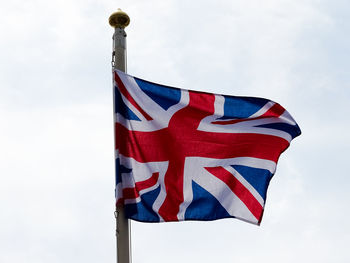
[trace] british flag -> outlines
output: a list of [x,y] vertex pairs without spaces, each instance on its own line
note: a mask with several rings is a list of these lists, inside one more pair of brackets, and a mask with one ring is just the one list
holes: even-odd
[[114,71],[114,104],[116,171],[116,193],[117,205],[123,205],[128,218],[144,222],[154,222],[196,220],[214,220],[224,218],[236,218],[255,224],[260,224],[263,213],[268,185],[275,171],[280,154],[287,149],[292,139],[301,134],[298,125],[287,111],[277,103],[261,98],[227,96],[180,89],[156,84],[131,76],[119,71]]

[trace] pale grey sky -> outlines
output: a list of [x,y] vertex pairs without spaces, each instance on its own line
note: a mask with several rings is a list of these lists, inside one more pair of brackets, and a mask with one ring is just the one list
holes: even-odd
[[349,67],[350,63],[350,2],[346,0],[233,0],[199,1],[170,0],[96,1],[41,0],[25,1],[14,0],[1,2],[0,17],[0,124],[0,262],[22,263],[61,262],[115,262],[114,182],[111,53],[113,29],[108,25],[108,16],[120,7],[129,14],[132,24],[126,29],[128,36],[128,73],[151,81],[182,88],[234,95],[260,96],[279,102],[290,112],[299,124],[303,133],[281,157],[276,173],[270,185],[264,217],[260,227],[232,219],[209,222],[192,222],[157,224],[132,223],[132,254],[134,263],[149,262],[224,262],[247,263],[251,262],[286,263],[292,262],[349,263],[350,226],[348,222],[350,195],[348,190],[350,182],[346,166],[350,147],[349,123],[350,83]]

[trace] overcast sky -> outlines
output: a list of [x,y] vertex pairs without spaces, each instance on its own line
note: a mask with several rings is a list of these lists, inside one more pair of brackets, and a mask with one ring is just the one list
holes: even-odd
[[128,73],[155,82],[178,87],[232,95],[260,96],[277,101],[289,111],[301,127],[302,133],[282,156],[269,188],[263,221],[260,227],[232,219],[209,222],[191,222],[152,224],[132,223],[132,254],[134,263],[217,262],[249,263],[254,262],[270,263],[291,262],[350,263],[349,187],[350,183],[348,168],[350,144],[349,122],[350,110],[350,2],[346,0],[190,0],[121,0],[117,1],[99,0],[39,0],[25,1],[1,1],[0,18],[0,227],[0,262],[13,263],[77,263],[115,262],[114,171],[111,51],[113,30],[108,24],[108,16],[120,7],[130,15],[131,23],[126,29],[128,36]]

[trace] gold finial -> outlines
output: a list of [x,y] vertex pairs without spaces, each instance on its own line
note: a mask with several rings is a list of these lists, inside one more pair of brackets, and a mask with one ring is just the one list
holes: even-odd
[[118,7],[118,11],[112,14],[109,18],[109,23],[112,27],[117,28],[123,28],[123,29],[129,25],[130,21],[130,19],[128,15],[119,8]]

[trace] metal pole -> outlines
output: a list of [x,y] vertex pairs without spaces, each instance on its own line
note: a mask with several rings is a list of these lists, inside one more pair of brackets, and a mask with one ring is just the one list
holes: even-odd
[[[109,18],[109,24],[116,29],[113,36],[113,54],[112,63],[113,69],[117,69],[126,72],[127,65],[126,60],[126,34],[124,28],[129,24],[130,20],[129,16],[124,12],[118,9],[118,11],[112,14]],[[118,205],[115,212],[116,220],[117,256],[117,263],[131,263],[130,234],[130,221],[125,216],[125,212],[123,206]]]

